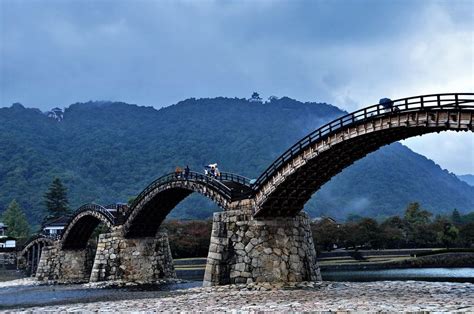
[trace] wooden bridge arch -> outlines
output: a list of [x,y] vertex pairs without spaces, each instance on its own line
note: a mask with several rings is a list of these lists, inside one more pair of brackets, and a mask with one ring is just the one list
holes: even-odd
[[457,93],[455,94],[445,94],[425,95],[396,100],[384,105],[380,104],[362,109],[339,118],[317,129],[293,145],[265,170],[252,187],[255,194],[254,217],[293,216],[301,210],[305,204],[320,187],[345,168],[361,158],[385,145],[414,136],[430,133],[450,130],[459,131],[472,131],[474,114],[474,93]]
[[111,212],[101,205],[93,204],[87,204],[82,206],[73,214],[65,227],[61,237],[61,247],[64,249],[81,249],[86,248],[87,242],[95,228],[101,223],[105,224],[109,228],[113,227],[116,223],[116,217]]
[[53,245],[56,239],[39,234],[29,239],[25,244],[22,250],[17,254],[18,268],[20,269],[24,269],[28,275],[35,274],[39,261],[41,257],[42,250],[44,247]]
[[131,206],[125,221],[123,230],[126,237],[153,237],[157,232],[159,227],[171,210],[179,203],[192,193],[196,192],[210,199],[224,209],[228,209],[243,200],[248,199],[252,192],[250,188],[249,178],[227,173],[222,173],[218,179],[195,172],[190,172],[185,177],[184,173],[178,175],[174,173],[168,174],[157,179],[141,192]]

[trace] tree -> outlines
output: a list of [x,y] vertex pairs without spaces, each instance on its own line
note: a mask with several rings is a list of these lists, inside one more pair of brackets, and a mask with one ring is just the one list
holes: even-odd
[[448,218],[444,217],[439,217],[429,226],[428,230],[431,230],[435,234],[435,238],[432,241],[432,245],[437,246],[443,246],[447,248],[451,247],[458,242],[459,230],[452,224]]
[[409,204],[405,212],[404,221],[405,227],[406,241],[409,246],[416,247],[420,247],[427,246],[431,240],[436,238],[431,229],[429,228],[430,218],[433,215],[429,212],[420,208],[420,204],[416,202]]
[[360,246],[368,246],[373,249],[379,247],[380,241],[380,230],[378,224],[374,219],[368,218],[364,218],[358,222],[353,235],[356,243]]
[[459,230],[453,225],[449,223],[446,223],[444,227],[443,233],[441,237],[441,242],[448,248],[454,245],[458,239],[459,234]]
[[260,96],[257,92],[253,92],[253,93],[250,99],[249,100],[253,102],[261,102],[262,98]]
[[30,231],[30,227],[27,220],[25,215],[20,206],[14,199],[9,205],[5,211],[2,216],[2,220],[7,226],[7,235],[19,239],[25,239],[29,237]]
[[460,214],[458,210],[455,208],[452,212],[451,219],[452,223],[457,226],[461,225],[462,223],[462,219]]
[[136,200],[136,196],[132,196],[134,197],[129,197],[127,203],[128,206],[131,206],[134,202]]
[[428,224],[432,215],[431,213],[425,210],[421,209],[420,204],[417,202],[413,202],[408,205],[406,209],[404,218],[406,222],[413,224]]
[[473,247],[474,245],[474,222],[470,222],[462,227],[459,233],[459,236],[462,243],[465,247]]
[[387,219],[380,225],[382,242],[385,248],[400,248],[404,243],[405,236],[404,231],[404,226],[403,221],[399,216],[394,216]]
[[46,219],[57,218],[67,214],[69,211],[69,203],[67,197],[67,190],[65,186],[64,186],[59,178],[55,178],[52,182],[48,190],[44,195],[45,203],[48,213]]
[[312,223],[311,226],[314,242],[318,251],[330,251],[333,249],[335,244],[338,248],[340,245],[340,240],[341,236],[338,224],[327,218],[325,218],[320,221],[316,223]]

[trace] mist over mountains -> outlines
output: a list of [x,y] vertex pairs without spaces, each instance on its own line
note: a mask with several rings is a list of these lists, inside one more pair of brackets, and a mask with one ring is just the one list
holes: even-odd
[[[39,223],[45,213],[42,196],[54,177],[60,177],[68,188],[71,207],[74,209],[85,203],[94,202],[103,204],[126,201],[136,195],[157,177],[173,171],[175,167],[189,165],[192,170],[201,171],[206,164],[217,162],[221,170],[255,178],[275,159],[292,144],[317,127],[345,113],[336,107],[323,103],[303,103],[286,97],[265,102],[250,101],[245,99],[219,97],[207,99],[189,99],[159,110],[117,102],[99,102],[77,103],[67,107],[59,120],[36,109],[26,109],[18,104],[0,110],[0,211],[4,210],[11,200],[15,199],[22,205],[32,223]],[[474,211],[474,188],[425,157],[415,153],[399,143],[394,143],[371,154],[347,168],[316,193],[305,208],[313,216],[326,215],[342,220],[350,213],[375,217],[383,217],[402,213],[408,202],[419,201],[424,208],[435,213],[449,213],[454,207],[463,212]],[[176,208],[169,216],[183,218],[207,218],[218,208],[202,196],[192,195]]]

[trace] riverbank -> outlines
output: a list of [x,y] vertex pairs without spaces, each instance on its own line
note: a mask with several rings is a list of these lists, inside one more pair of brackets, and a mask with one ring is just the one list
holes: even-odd
[[[337,272],[359,271],[361,272],[394,269],[409,269],[432,268],[448,268],[448,269],[461,268],[474,268],[474,253],[444,253],[418,257],[410,257],[409,255],[401,256],[397,256],[392,253],[392,255],[385,254],[384,257],[374,257],[368,254],[364,261],[361,261],[344,257],[336,257],[336,259],[322,259],[319,263],[323,279],[330,280],[340,281],[341,276],[335,276]],[[176,272],[179,278],[195,280],[202,280],[206,265],[206,258],[188,258],[186,259],[178,259],[174,260]],[[454,278],[454,281],[466,281],[464,277]],[[427,277],[422,276],[414,280],[427,280]],[[472,282],[474,280],[473,276],[468,276],[467,281]],[[353,276],[350,281],[359,281]],[[442,281],[449,281],[446,277]],[[329,277],[324,275],[329,273]],[[384,281],[384,276],[380,278]],[[404,279],[400,278],[395,277],[395,279]]]
[[330,271],[369,270],[393,269],[404,268],[435,268],[474,267],[474,253],[444,253],[440,254],[436,254],[427,256],[417,257],[391,258],[393,259],[375,261],[343,263],[344,262],[320,262],[321,271]]
[[267,311],[418,311],[455,311],[470,312],[474,311],[474,284],[464,283],[451,283],[408,281],[383,281],[366,283],[343,282],[303,283],[296,286],[273,286],[268,284],[245,286],[239,286],[233,285],[208,288],[194,288],[175,291],[160,295],[152,296],[140,299],[127,299],[108,301],[34,307],[23,307],[14,309],[21,311],[136,311],[183,311],[187,312],[216,311],[244,311],[248,312]]

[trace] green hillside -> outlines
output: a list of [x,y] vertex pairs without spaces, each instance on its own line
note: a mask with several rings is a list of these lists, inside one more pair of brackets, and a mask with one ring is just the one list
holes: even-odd
[[[284,150],[308,132],[344,113],[334,106],[315,103],[303,103],[287,98],[262,103],[233,98],[215,98],[211,99],[189,99],[161,110],[122,103],[94,102],[73,104],[64,111],[64,120],[58,122],[35,109],[26,109],[19,105],[0,109],[0,212],[14,198],[24,207],[31,222],[38,223],[44,214],[42,196],[54,176],[62,178],[69,190],[70,202],[73,208],[89,202],[105,203],[122,202],[139,193],[152,180],[181,166],[188,164],[192,170],[201,170],[207,163],[218,162],[222,171],[233,172],[255,178]],[[462,212],[474,210],[474,188],[425,158],[396,143],[381,149],[348,168],[323,187],[307,205],[307,210],[314,216],[323,214],[342,219],[350,212],[374,216],[382,216],[400,213],[409,201],[419,201],[428,210],[439,213],[449,212],[456,207]],[[206,218],[217,208],[200,195],[192,195],[170,214],[182,218]]]

